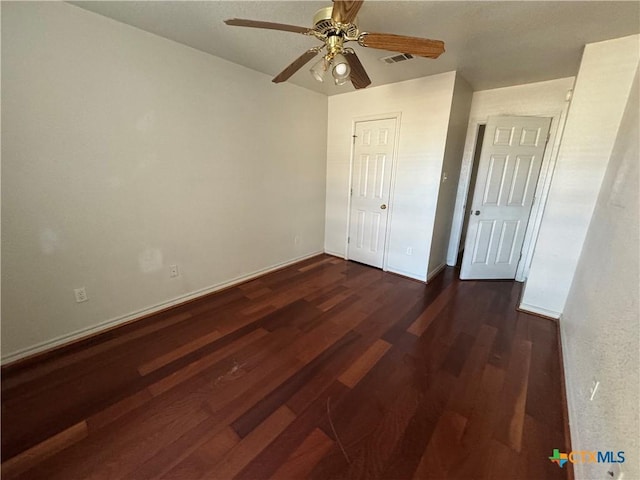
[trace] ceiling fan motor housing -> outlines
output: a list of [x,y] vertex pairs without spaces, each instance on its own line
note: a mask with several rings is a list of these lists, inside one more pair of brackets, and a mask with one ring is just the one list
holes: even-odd
[[[335,25],[332,19],[332,13],[333,7],[329,6],[321,9],[316,12],[313,19],[313,30],[325,36],[335,35],[336,31]],[[343,25],[342,31],[349,37],[357,37],[358,33],[357,23],[357,19],[354,19],[351,23]]]

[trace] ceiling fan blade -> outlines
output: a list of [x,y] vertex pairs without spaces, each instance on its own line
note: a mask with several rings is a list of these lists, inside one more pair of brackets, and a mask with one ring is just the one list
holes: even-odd
[[310,32],[310,28],[284,24],[252,20],[233,18],[231,19],[225,20],[225,24],[233,26],[237,26],[259,28],[268,29],[298,33],[306,34],[306,33]]
[[445,50],[443,41],[383,33],[364,33],[359,37],[359,42],[362,46],[385,50],[400,52],[430,58],[438,58]]
[[361,62],[354,51],[345,51],[344,55],[348,62],[351,70],[350,79],[354,87],[357,89],[365,88],[371,84],[371,81],[364,68]]
[[316,48],[312,48],[304,53],[288,66],[271,81],[278,84],[287,80],[295,73],[319,53],[319,50]]
[[336,22],[344,24],[348,23],[352,23],[355,19],[361,7],[364,0],[332,0],[334,1],[332,13],[332,19]]

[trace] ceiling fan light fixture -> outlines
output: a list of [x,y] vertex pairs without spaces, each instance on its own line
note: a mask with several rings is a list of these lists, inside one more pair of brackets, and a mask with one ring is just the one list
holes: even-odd
[[316,63],[314,65],[310,70],[310,72],[315,79],[320,82],[324,82],[324,77],[326,73],[329,68],[329,63],[325,56]]
[[349,79],[350,75],[350,67],[348,62],[346,58],[341,54],[337,54],[334,58],[332,64],[332,76],[334,77],[336,85],[341,85],[345,83]]

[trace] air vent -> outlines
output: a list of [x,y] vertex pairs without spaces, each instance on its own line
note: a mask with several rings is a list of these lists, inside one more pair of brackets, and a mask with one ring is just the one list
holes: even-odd
[[405,54],[407,53],[403,54],[399,54],[380,58],[380,60],[384,62],[389,64],[396,63],[412,59],[414,57],[410,54]]

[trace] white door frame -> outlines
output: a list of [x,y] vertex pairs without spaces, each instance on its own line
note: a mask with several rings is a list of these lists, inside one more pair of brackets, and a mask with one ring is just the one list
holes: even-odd
[[[533,253],[549,191],[561,141],[569,105],[568,102],[562,110],[535,112],[526,114],[519,112],[512,113],[505,111],[491,116],[527,116],[551,118],[550,135],[549,141],[545,150],[540,171],[535,190],[533,203],[525,233],[522,249],[522,256],[517,268],[515,280],[520,282],[525,281],[528,275]],[[471,156],[465,159],[463,164],[459,182],[459,188],[464,188],[464,197],[458,210],[454,215],[447,264],[451,266],[455,266],[461,243],[462,226],[466,215],[465,206],[469,201],[468,197],[473,159],[478,140],[477,136],[480,125],[487,125],[488,117],[474,119],[469,128],[474,128],[473,147]]]
[[350,192],[352,185],[353,177],[355,146],[353,139],[356,133],[356,124],[360,122],[393,119],[395,120],[395,136],[391,161],[391,169],[389,199],[387,223],[385,231],[385,238],[383,250],[383,259],[382,270],[387,272],[388,249],[394,205],[394,197],[397,163],[397,157],[399,149],[399,144],[401,116],[401,112],[392,112],[394,113],[372,115],[356,117],[352,119],[350,158],[347,191],[347,218],[345,234],[345,260],[349,260],[349,245],[348,241],[351,223],[351,206],[352,198]]

